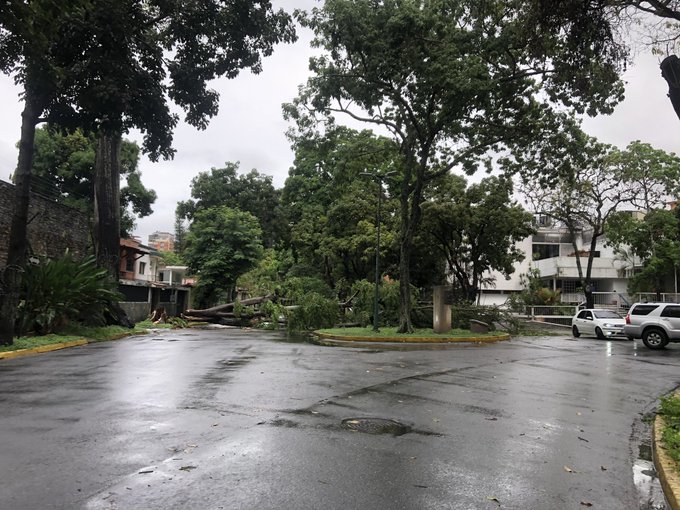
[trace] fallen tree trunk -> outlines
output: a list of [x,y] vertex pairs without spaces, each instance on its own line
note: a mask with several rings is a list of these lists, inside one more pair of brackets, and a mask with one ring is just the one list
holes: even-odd
[[[206,309],[190,309],[186,310],[185,314],[190,315],[213,316],[218,313],[223,312],[233,311],[236,302],[219,305]],[[269,294],[269,295],[252,298],[240,301],[240,306],[252,306],[264,303],[265,301],[275,300],[276,294]]]

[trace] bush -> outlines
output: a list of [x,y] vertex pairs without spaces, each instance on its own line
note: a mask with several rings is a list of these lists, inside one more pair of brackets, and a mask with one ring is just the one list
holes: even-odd
[[330,328],[335,326],[338,320],[339,314],[339,309],[337,300],[328,298],[318,293],[313,292],[306,295],[299,305],[286,310],[287,326],[290,331],[304,331],[325,328]]
[[90,324],[103,323],[104,314],[108,312],[112,302],[119,301],[123,297],[115,290],[116,284],[105,269],[97,268],[94,257],[88,257],[81,261],[74,260],[71,254],[67,252],[62,257],[54,259],[42,259],[36,264],[27,264],[24,268],[22,283],[22,294],[18,310],[18,331],[22,333],[33,331],[39,334],[49,334],[63,328],[72,321]]

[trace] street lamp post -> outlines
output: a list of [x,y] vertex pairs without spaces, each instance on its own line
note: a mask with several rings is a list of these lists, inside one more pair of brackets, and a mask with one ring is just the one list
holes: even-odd
[[395,170],[383,174],[367,172],[361,172],[360,175],[368,176],[377,181],[378,185],[377,210],[376,217],[376,238],[375,261],[375,280],[373,316],[373,332],[379,332],[379,298],[380,276],[380,265],[379,261],[380,245],[381,217],[382,187],[385,179],[395,174]]

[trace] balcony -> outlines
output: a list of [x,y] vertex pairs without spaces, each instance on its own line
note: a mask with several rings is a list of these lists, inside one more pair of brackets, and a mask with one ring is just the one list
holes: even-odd
[[[539,270],[542,277],[577,278],[579,277],[576,257],[561,256],[534,261],[533,266]],[[598,257],[593,259],[593,265],[591,277],[594,279],[619,278],[619,270],[622,266],[623,262],[610,258],[602,258]],[[581,256],[581,262],[584,273],[586,271],[587,263],[587,258]]]

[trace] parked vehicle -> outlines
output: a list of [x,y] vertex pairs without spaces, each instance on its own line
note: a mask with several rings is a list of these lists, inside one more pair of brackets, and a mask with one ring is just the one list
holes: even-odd
[[626,322],[624,329],[624,334],[631,339],[641,338],[646,347],[653,349],[662,349],[670,342],[680,342],[680,304],[674,303],[634,303],[625,318]]
[[572,333],[574,337],[578,337],[582,335],[593,335],[600,339],[603,339],[615,336],[624,336],[623,330],[625,323],[624,317],[613,311],[604,309],[585,309],[579,311],[572,319]]

